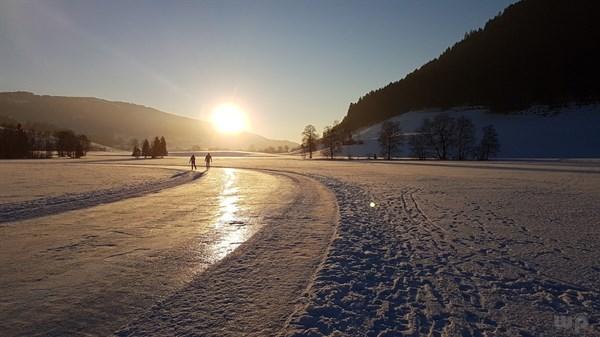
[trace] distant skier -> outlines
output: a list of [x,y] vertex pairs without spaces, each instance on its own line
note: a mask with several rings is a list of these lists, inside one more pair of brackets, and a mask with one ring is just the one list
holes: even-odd
[[197,169],[196,162],[196,158],[194,154],[192,154],[189,160],[189,162],[191,166],[191,170],[195,170]]
[[205,157],[206,168],[209,169],[212,161],[212,157],[210,153],[206,153],[208,154]]

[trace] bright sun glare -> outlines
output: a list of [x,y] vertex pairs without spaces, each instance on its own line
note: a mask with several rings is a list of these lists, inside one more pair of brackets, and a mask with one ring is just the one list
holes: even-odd
[[247,117],[244,111],[238,106],[232,103],[226,103],[218,105],[213,111],[212,116],[212,121],[217,130],[223,133],[236,133],[242,131],[246,129],[248,125]]

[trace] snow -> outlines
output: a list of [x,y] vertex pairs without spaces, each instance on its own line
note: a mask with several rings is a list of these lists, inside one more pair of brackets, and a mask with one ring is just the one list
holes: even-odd
[[[578,105],[572,105],[560,107],[535,106],[526,110],[514,111],[509,114],[493,113],[484,108],[470,107],[456,108],[444,111],[436,110],[413,111],[388,119],[400,123],[403,133],[408,135],[415,132],[425,118],[432,118],[438,114],[445,113],[453,117],[464,116],[470,118],[474,123],[480,136],[481,128],[492,123],[498,131],[501,147],[498,158],[600,158],[600,133],[598,129],[600,122],[600,104]],[[380,152],[377,140],[382,123],[378,123],[360,130],[354,134],[354,140],[363,140],[363,144],[344,146],[341,154],[365,157]],[[410,155],[409,146],[405,144],[399,156],[406,157]]]
[[[434,336],[520,335],[553,336],[557,333],[553,324],[554,315],[580,313],[594,314],[597,329],[600,310],[600,296],[597,279],[588,276],[594,263],[594,254],[567,249],[577,242],[597,253],[600,246],[582,237],[564,239],[565,230],[558,228],[548,228],[545,222],[550,207],[538,213],[542,220],[522,222],[520,214],[513,213],[518,204],[509,213],[498,205],[506,206],[505,193],[493,193],[491,198],[480,194],[486,187],[477,185],[477,179],[460,179],[461,187],[453,191],[453,184],[435,182],[439,190],[424,189],[422,181],[417,188],[410,184],[389,184],[391,174],[375,176],[362,176],[362,181],[345,182],[328,178],[322,180],[335,192],[340,207],[341,219],[337,237],[311,290],[309,304],[295,314],[287,330],[287,336],[396,336],[411,335]],[[553,201],[556,205],[557,199],[539,196],[539,186],[527,189],[510,186],[511,202],[540,207],[540,202]],[[591,231],[575,219],[554,210],[552,216],[557,227],[573,221],[586,232]],[[598,216],[597,210],[583,217],[589,221]],[[464,190],[476,190],[471,196],[460,198]],[[592,203],[582,198],[588,211]],[[574,202],[563,202],[565,206],[579,206]],[[377,204],[375,208],[368,207],[371,200]],[[533,197],[539,198],[534,202],[524,201]],[[550,230],[559,233],[543,233]]]
[[[154,335],[251,336],[517,336],[600,335],[600,208],[600,162],[596,160],[519,162],[353,161],[302,160],[286,157],[214,157],[214,168],[199,179],[151,193],[67,212],[0,224],[0,288],[11,290],[0,292],[0,328],[5,335],[80,334]],[[186,168],[185,156],[147,161],[116,160],[86,164],[92,169],[107,167],[117,170]],[[588,324],[581,331],[556,323],[558,318],[585,317]]]
[[[67,192],[73,194],[85,194],[100,189],[116,189],[125,185],[130,186],[152,184],[169,178],[175,173],[171,170],[162,170],[143,168],[116,170],[114,168],[105,166],[99,167],[84,165],[82,161],[75,160],[71,161],[60,159],[51,159],[49,160],[6,160],[0,161],[0,181],[2,188],[0,192],[0,207],[5,204],[59,197]],[[121,155],[120,160],[126,159]]]
[[[283,334],[290,336],[398,336],[406,335],[449,336],[505,335],[510,336],[557,336],[574,332],[555,326],[555,317],[583,315],[589,320],[588,335],[600,334],[600,269],[597,263],[600,238],[599,226],[600,179],[598,162],[577,163],[493,163],[472,165],[420,164],[412,162],[373,165],[367,162],[329,161],[289,162],[280,165],[287,171],[299,171],[314,177],[335,193],[340,215],[339,227],[328,253],[309,290],[307,303],[292,316]],[[274,162],[263,159],[262,163],[237,161],[236,165],[277,166]]]

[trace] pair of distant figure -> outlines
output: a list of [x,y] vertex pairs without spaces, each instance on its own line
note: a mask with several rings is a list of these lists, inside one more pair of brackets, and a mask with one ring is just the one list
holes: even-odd
[[[196,162],[196,158],[194,154],[192,154],[189,161],[192,170],[196,170],[197,169]],[[205,157],[205,164],[207,169],[210,168],[210,165],[212,161],[212,157],[210,153],[206,153],[208,154]]]

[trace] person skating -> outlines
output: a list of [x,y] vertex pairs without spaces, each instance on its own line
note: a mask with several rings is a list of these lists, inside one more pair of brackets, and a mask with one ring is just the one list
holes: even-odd
[[207,153],[207,155],[205,157],[206,168],[209,169],[212,161],[212,157],[210,153]]
[[197,169],[196,162],[196,158],[194,154],[192,154],[189,160],[189,162],[191,166],[191,170],[195,170]]

